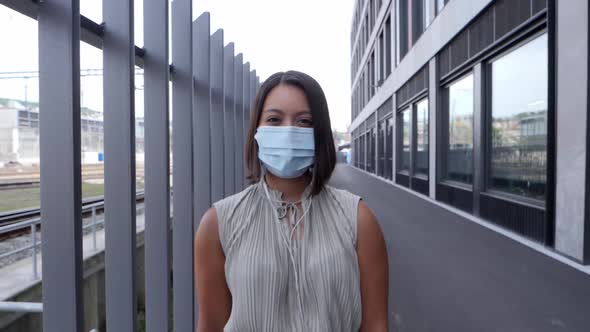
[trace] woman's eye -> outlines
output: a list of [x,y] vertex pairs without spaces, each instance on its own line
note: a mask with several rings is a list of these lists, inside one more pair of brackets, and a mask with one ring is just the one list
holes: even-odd
[[270,117],[272,118],[268,118],[267,121],[268,123],[272,123],[275,124],[280,123],[280,119],[275,117]]
[[298,122],[302,125],[307,126],[311,126],[313,125],[313,121],[310,119],[300,119]]

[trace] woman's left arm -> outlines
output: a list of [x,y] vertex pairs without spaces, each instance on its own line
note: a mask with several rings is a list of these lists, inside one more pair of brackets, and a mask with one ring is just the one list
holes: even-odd
[[360,271],[362,313],[361,332],[384,332],[388,331],[388,287],[389,273],[387,252],[384,237],[378,222],[375,216],[365,203],[361,201],[358,208],[357,243],[357,253]]

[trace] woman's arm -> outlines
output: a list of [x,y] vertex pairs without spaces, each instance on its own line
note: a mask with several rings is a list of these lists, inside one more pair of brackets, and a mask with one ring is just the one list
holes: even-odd
[[231,296],[226,282],[224,269],[225,257],[221,245],[219,237],[216,209],[210,208],[203,217],[197,231],[194,244],[194,260],[195,282],[197,293],[199,317],[197,332],[222,331],[230,315],[231,309]]
[[362,314],[361,332],[384,332],[388,331],[388,261],[386,247],[383,234],[376,218],[372,212],[363,201],[360,201],[358,211],[357,254],[359,263],[361,288]]

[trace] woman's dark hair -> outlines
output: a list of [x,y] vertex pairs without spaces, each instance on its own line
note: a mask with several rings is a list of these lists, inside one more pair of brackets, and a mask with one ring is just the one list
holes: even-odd
[[315,156],[312,175],[311,194],[316,195],[321,191],[333,172],[336,162],[336,155],[327,102],[323,91],[318,82],[310,76],[304,73],[296,71],[274,73],[261,85],[255,99],[254,107],[250,117],[250,123],[245,150],[245,158],[247,169],[247,179],[252,183],[259,182],[261,175],[260,163],[258,157],[258,145],[254,137],[256,133],[266,98],[272,89],[281,84],[291,85],[302,89],[306,96],[309,104],[313,122],[315,147]]

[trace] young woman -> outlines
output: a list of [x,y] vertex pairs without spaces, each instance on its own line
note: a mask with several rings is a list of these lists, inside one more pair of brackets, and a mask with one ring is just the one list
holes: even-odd
[[263,83],[256,98],[247,139],[246,161],[250,186],[241,192],[217,202],[203,216],[195,240],[195,269],[199,314],[198,331],[387,331],[388,262],[384,238],[375,216],[359,197],[348,192],[330,187],[326,183],[334,169],[336,159],[327,103],[322,89],[314,79],[301,72],[289,71],[274,74]]

